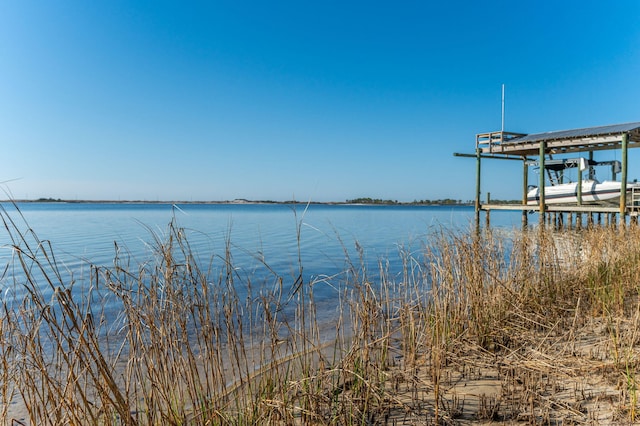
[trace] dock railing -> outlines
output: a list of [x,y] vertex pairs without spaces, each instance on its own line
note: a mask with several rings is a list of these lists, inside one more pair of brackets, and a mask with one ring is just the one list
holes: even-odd
[[519,137],[526,136],[525,134],[501,131],[497,131],[493,132],[489,132],[476,134],[476,149],[480,149],[486,153],[500,152],[499,147]]
[[632,211],[636,212],[640,211],[640,188],[635,187],[631,187],[630,195],[627,201],[627,208]]

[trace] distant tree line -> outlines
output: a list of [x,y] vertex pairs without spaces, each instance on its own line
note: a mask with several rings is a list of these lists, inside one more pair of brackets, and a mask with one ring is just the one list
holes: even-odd
[[[362,197],[349,200],[346,200],[346,203],[355,204],[391,205],[464,205],[466,206],[475,204],[473,200],[462,201],[464,200],[447,198],[443,199],[433,199],[415,200],[411,202],[399,202],[396,200],[391,200],[377,199],[366,197]],[[491,200],[491,204],[522,204],[521,200],[497,200]]]
[[428,199],[422,200],[416,200],[407,204],[420,205],[467,205],[472,203],[468,201],[464,201],[456,199],[444,198],[446,199],[440,199],[432,200]]
[[396,200],[392,200],[376,199],[368,197],[362,197],[345,201],[346,203],[359,204],[389,205],[468,205],[472,203],[471,201],[464,201],[455,199],[445,198],[447,199],[425,200],[415,200],[411,202],[399,202]]
[[377,204],[392,205],[399,204],[397,200],[391,200],[375,199],[367,197],[363,197],[345,201],[348,203],[359,204]]

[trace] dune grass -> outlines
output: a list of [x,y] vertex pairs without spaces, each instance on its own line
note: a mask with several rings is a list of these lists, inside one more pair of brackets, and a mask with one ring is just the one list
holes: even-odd
[[320,279],[336,288],[331,320],[320,320],[313,288],[320,282],[305,280],[301,262],[293,276],[252,277],[235,268],[230,246],[204,266],[191,249],[184,230],[172,221],[163,237],[150,234],[155,256],[144,264],[133,263],[123,248],[114,246],[114,265],[90,266],[86,277],[70,278],[58,266],[52,244],[42,241],[17,218],[3,210],[0,215],[11,243],[2,249],[12,254],[4,268],[0,350],[0,417],[6,424],[195,425],[226,424],[462,424],[472,422],[519,422],[535,424],[636,422],[638,415],[638,358],[640,230],[636,227],[584,229],[578,232],[441,232],[433,233],[420,250],[403,252],[403,272],[392,276],[382,260],[377,271],[367,271],[363,251],[356,260],[348,257],[345,273]]

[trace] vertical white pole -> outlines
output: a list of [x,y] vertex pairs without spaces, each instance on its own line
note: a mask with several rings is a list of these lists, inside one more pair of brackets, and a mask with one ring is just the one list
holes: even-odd
[[504,132],[504,128],[505,112],[505,86],[506,85],[502,84],[502,111],[501,118],[502,116],[501,128],[501,132]]

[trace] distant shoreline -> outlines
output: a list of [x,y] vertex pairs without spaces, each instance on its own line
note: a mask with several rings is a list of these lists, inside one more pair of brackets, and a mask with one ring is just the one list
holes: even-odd
[[355,202],[350,200],[346,201],[331,201],[327,202],[313,201],[303,201],[291,200],[287,201],[253,200],[239,199],[215,201],[155,200],[77,200],[61,199],[41,198],[39,199],[10,199],[0,200],[0,202],[9,203],[39,203],[62,204],[163,204],[206,205],[290,205],[334,205],[357,206],[379,206],[383,207],[404,206],[472,206],[473,202],[439,202],[440,200],[417,202]]

